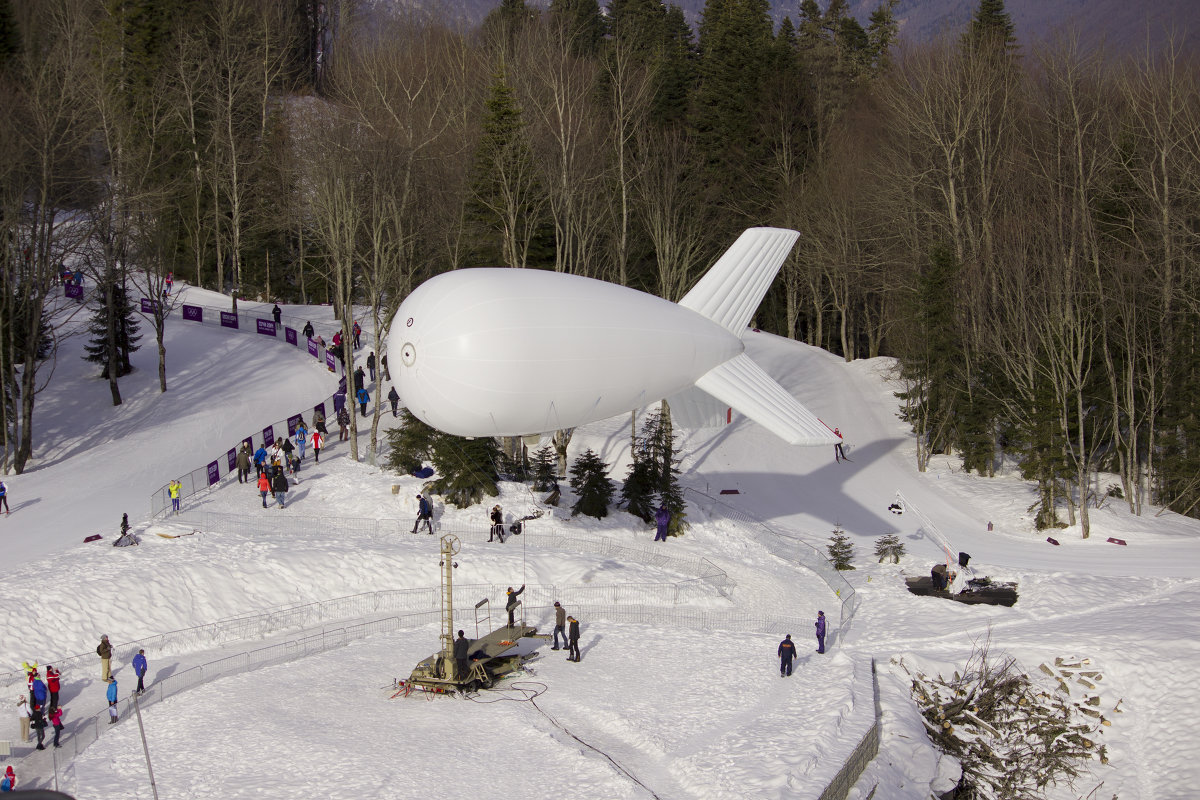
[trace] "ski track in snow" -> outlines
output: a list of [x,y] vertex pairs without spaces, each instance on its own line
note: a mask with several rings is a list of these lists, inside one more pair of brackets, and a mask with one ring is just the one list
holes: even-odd
[[[1200,523],[1173,515],[1133,517],[1121,505],[1092,510],[1093,538],[1081,542],[1077,528],[1056,532],[1057,549],[1029,527],[1029,486],[1011,477],[984,479],[959,472],[951,459],[935,458],[926,474],[915,472],[911,435],[897,418],[886,358],[853,363],[770,335],[748,335],[749,353],[828,424],[842,427],[852,463],[835,465],[827,448],[789,448],[747,421],[686,435],[683,481],[701,491],[740,490],[720,499],[821,550],[835,524],[855,543],[857,570],[845,574],[862,599],[850,636],[824,657],[814,654],[811,628],[776,632],[708,631],[584,621],[583,661],[574,665],[545,645],[520,684],[545,687],[536,702],[565,729],[610,757],[661,798],[814,797],[873,721],[868,658],[879,659],[885,742],[851,797],[924,798],[939,763],[906,696],[908,679],[892,658],[928,670],[953,671],[983,639],[1033,672],[1056,657],[1089,657],[1105,677],[1096,690],[1113,725],[1096,736],[1109,747],[1110,765],[1095,762],[1075,786],[1049,787],[1052,800],[1116,794],[1125,799],[1189,798],[1200,777],[1200,725],[1191,712],[1200,698]],[[137,372],[122,380],[123,406],[109,406],[107,385],[69,351],[83,340],[70,338],[36,411],[37,456],[25,475],[6,477],[16,513],[2,520],[6,558],[0,568],[0,650],[4,665],[91,651],[101,631],[119,642],[268,609],[376,590],[438,585],[436,538],[407,533],[422,482],[349,460],[347,443],[329,442],[319,466],[308,458],[286,509],[262,508],[256,490],[231,481],[185,504],[185,518],[138,525],[141,547],[108,547],[122,510],[141,518],[151,491],[224,451],[235,439],[330,395],[337,381],[303,352],[257,336],[186,325],[176,318],[168,323],[168,393],[159,395],[152,342],[134,356]],[[486,692],[472,701],[389,698],[387,686],[437,647],[436,625],[359,640],[329,652],[204,684],[143,711],[157,782],[164,796],[203,799],[284,796],[416,798],[444,792],[536,798],[644,798],[648,793],[602,757],[572,739],[512,692]],[[810,620],[821,607],[836,626],[838,599],[814,574],[767,551],[757,530],[694,509],[689,535],[661,546],[673,556],[705,556],[736,580],[731,607],[743,613]],[[464,540],[455,585],[538,583],[577,586],[686,580],[667,569],[527,546],[515,537],[502,546]],[[911,513],[896,517],[885,510],[897,489],[929,516],[981,574],[1019,582],[1020,600],[1013,609],[958,604],[906,593],[904,575],[926,575],[941,551]],[[125,723],[112,727],[60,776],[63,788],[90,799],[149,796],[137,727]],[[592,446],[621,479],[630,455],[627,416],[577,429],[571,453]],[[564,507],[545,523],[650,548],[653,531],[620,511],[603,520],[570,517]],[[63,676],[68,725],[104,707],[93,660]],[[151,679],[266,643],[251,640],[204,652],[150,652]],[[399,520],[393,532],[314,533],[288,522],[292,516]],[[154,533],[187,533],[203,511],[234,514],[257,523],[253,535],[214,530],[167,541]],[[897,532],[908,550],[900,565],[876,565],[870,555],[877,536]],[[774,649],[789,632],[802,653],[794,676],[781,680]],[[529,490],[505,484],[499,503],[518,516],[537,503]],[[445,525],[486,523],[486,509],[436,509]],[[289,318],[331,325],[328,307],[286,309]],[[213,308],[228,299],[186,288],[191,298]],[[127,665],[114,665],[124,694],[131,688]],[[82,546],[81,536],[97,529],[109,540]],[[704,607],[729,608],[715,592]]]

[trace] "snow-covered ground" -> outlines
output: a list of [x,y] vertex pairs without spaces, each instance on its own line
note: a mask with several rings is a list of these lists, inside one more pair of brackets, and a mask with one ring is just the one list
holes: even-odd
[[[530,585],[527,618],[546,629],[550,596],[589,598],[579,665],[542,645],[528,673],[472,700],[392,698],[391,684],[437,648],[438,625],[421,623],[207,683],[146,707],[141,715],[161,797],[420,797],[450,793],[489,797],[816,798],[873,721],[869,662],[877,659],[884,714],[882,748],[851,796],[926,798],[938,765],[910,701],[905,667],[950,673],[985,639],[1032,672],[1059,657],[1087,657],[1104,678],[1097,692],[1111,725],[1097,734],[1110,756],[1072,786],[1049,787],[1048,796],[1137,798],[1190,798],[1200,777],[1200,732],[1192,711],[1200,693],[1200,523],[1168,513],[1134,518],[1116,502],[1092,512],[1092,539],[1064,529],[1055,548],[1030,527],[1030,486],[1016,479],[966,476],[945,458],[917,474],[911,435],[897,418],[887,359],[846,363],[822,351],[768,335],[748,334],[749,353],[820,417],[845,432],[851,462],[836,464],[827,448],[789,448],[749,421],[687,434],[683,482],[729,504],[822,550],[836,524],[852,538],[858,569],[846,574],[862,601],[853,624],[828,655],[813,653],[812,618],[822,608],[836,625],[840,599],[809,571],[778,554],[765,530],[731,522],[718,506],[693,507],[691,532],[658,547],[678,561],[650,559],[651,531],[620,511],[601,521],[555,514],[530,524],[530,536],[490,545],[480,534],[485,509],[438,508],[440,526],[462,533],[457,604],[470,608],[482,586]],[[169,392],[159,394],[152,342],[134,356],[137,372],[121,381],[125,404],[111,407],[107,387],[81,359],[82,337],[63,342],[52,381],[37,403],[35,458],[26,474],[6,477],[13,514],[0,520],[4,545],[0,576],[0,673],[93,651],[102,632],[121,643],[271,609],[375,591],[438,586],[437,537],[407,533],[421,481],[350,460],[346,443],[331,443],[316,466],[309,457],[285,509],[263,508],[256,492],[231,480],[185,505],[185,520],[148,522],[149,495],[168,479],[201,466],[249,433],[330,395],[336,380],[303,352],[262,337],[194,326],[174,319],[167,340]],[[19,742],[12,713],[0,725],[24,787],[57,785],[80,798],[151,797],[138,725],[122,720],[76,758],[52,762]],[[1020,582],[1020,601],[1012,608],[962,605],[908,594],[902,575],[926,575],[941,551],[912,512],[897,517],[886,509],[899,489],[983,575]],[[148,652],[153,682],[231,653],[263,647],[259,639],[189,647],[181,637]],[[67,732],[105,706],[95,656],[63,662]],[[571,453],[592,447],[623,477],[628,455],[628,419],[615,419],[577,430]],[[649,598],[695,577],[681,564],[705,556],[737,584],[729,596],[689,589],[677,605]],[[871,564],[874,539],[899,532],[908,554],[899,566]],[[785,632],[802,644],[797,675],[780,680],[774,650]],[[123,511],[138,523],[141,547],[109,547]],[[538,501],[519,485],[505,484],[499,502],[520,516]],[[602,539],[628,548],[628,557],[590,554],[580,543]],[[331,310],[313,306],[284,312],[329,325]],[[122,697],[133,687],[129,665],[117,663]],[[220,306],[220,297],[185,288],[193,302]],[[572,546],[533,536],[539,530],[579,539]],[[708,612],[727,622],[703,627],[690,620]],[[21,687],[6,688],[10,710]]]

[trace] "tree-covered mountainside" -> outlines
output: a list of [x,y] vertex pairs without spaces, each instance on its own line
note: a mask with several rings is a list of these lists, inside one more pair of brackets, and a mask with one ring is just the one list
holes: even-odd
[[746,226],[794,227],[803,234],[756,315],[755,326],[853,358],[895,356],[906,418],[917,435],[917,462],[948,452],[984,476],[1008,463],[1036,484],[1039,525],[1079,520],[1086,536],[1090,506],[1119,496],[1138,514],[1148,502],[1200,515],[1199,347],[1200,71],[1186,49],[1164,47],[1149,58],[1115,58],[1094,49],[1022,39],[1019,19],[1002,0],[980,0],[959,26],[928,44],[897,46],[899,3],[886,2],[860,21],[846,0],[804,0],[778,24],[767,0],[707,0],[694,34],[682,8],[649,0],[556,0],[544,9],[506,0],[473,29],[428,16],[357,15],[341,3],[298,6],[214,0],[178,16],[175,0],[31,0],[0,14],[7,46],[0,67],[0,148],[11,156],[0,167],[0,371],[6,466],[21,471],[32,453],[33,404],[54,349],[19,346],[38,339],[55,278],[65,263],[86,272],[92,285],[158,287],[166,274],[238,297],[331,302],[349,338],[349,304],[366,305],[380,335],[400,301],[423,280],[446,269],[497,264],[578,273],[678,299]]

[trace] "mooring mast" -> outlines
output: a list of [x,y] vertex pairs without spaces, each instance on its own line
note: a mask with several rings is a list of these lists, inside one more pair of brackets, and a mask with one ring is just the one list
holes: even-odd
[[[447,534],[441,537],[440,544],[442,575],[442,606],[441,610],[442,628],[441,639],[443,664],[454,665],[454,641],[455,637],[453,603],[453,571],[457,564],[453,559],[461,550],[460,540],[452,534]],[[453,674],[452,666],[448,674]]]

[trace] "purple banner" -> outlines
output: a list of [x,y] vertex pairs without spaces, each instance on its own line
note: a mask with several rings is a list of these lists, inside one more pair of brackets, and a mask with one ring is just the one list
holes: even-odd
[[265,335],[276,336],[276,325],[272,320],[262,319],[257,319],[256,321],[257,333]]
[[336,370],[336,364],[334,356],[326,350],[325,359],[328,370],[332,372]]
[[182,307],[184,321],[190,321],[203,322],[203,308],[199,306],[189,305],[184,304]]
[[83,290],[81,286],[69,284],[64,287],[64,295],[69,298],[80,299],[83,297]]
[[236,460],[237,458],[235,449],[230,449],[227,453],[228,472],[233,472],[236,468]]
[[239,329],[238,318],[237,314],[230,312],[220,312],[220,326],[225,327]]
[[286,326],[284,329],[286,343],[293,346],[296,346],[298,342],[298,334],[296,330]]
[[287,424],[289,433],[289,437],[294,436],[297,427],[302,421],[302,415],[297,414],[297,415],[287,418]]
[[253,443],[252,437],[247,437],[242,441],[247,447],[252,454],[255,449]]
[[263,447],[269,447],[274,441],[273,426],[268,426],[263,429]]
[[220,474],[218,461],[212,461],[207,466],[208,485],[210,486],[216,484],[220,479]]
[[308,353],[315,358],[319,358],[319,349],[315,341],[311,339],[307,339],[307,345]]
[[141,298],[141,309],[142,313],[152,314],[157,312],[159,304],[158,302],[147,298]]

